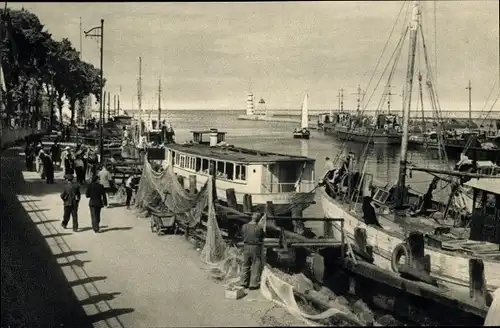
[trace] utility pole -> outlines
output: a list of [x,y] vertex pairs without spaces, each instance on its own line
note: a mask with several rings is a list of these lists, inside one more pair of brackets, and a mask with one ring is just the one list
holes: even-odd
[[139,57],[139,71],[138,88],[138,92],[137,96],[138,100],[139,120],[139,137],[143,136],[142,135],[142,57]]
[[391,93],[392,86],[391,85],[387,85],[386,88],[387,92],[382,95],[384,95],[388,96],[387,105],[388,110],[388,114],[391,114],[391,96],[396,94]]
[[361,105],[361,96],[364,96],[365,94],[365,93],[360,87],[360,85],[358,85],[356,93],[351,93],[357,96],[356,100],[357,102],[357,107],[356,112],[357,110],[357,114],[359,114]]
[[[103,55],[104,33],[104,19],[101,19],[101,25],[93,28],[88,31],[84,32],[86,37],[92,37],[99,38],[101,42],[100,43],[100,113],[99,111],[100,123],[99,125],[100,129],[99,147],[100,153],[100,160],[102,163],[104,155],[103,146],[103,124],[104,108],[103,89],[104,85],[103,74]],[[91,35],[90,32],[94,31],[97,30],[97,32]]]
[[112,93],[108,92],[108,100],[107,105],[108,109],[107,114],[107,119],[109,123],[111,117],[110,108],[110,94]]
[[469,133],[471,132],[472,122],[472,117],[471,100],[471,91],[472,89],[471,84],[471,80],[469,80],[468,87],[467,85],[466,90],[468,90],[469,104],[469,118],[468,127]]
[[116,110],[117,112],[116,102],[117,98],[116,100],[116,95],[113,95],[113,115],[115,116],[117,115]]
[[160,126],[161,122],[161,91],[162,93],[161,86],[161,79],[159,79],[158,97],[158,121],[157,125]]
[[338,95],[337,94],[338,101],[338,105],[340,113],[341,112],[343,112],[344,108],[343,109],[344,99],[344,89],[340,89]]

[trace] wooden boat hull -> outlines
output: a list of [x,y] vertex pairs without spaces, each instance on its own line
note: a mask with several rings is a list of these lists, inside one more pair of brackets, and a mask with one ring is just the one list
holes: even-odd
[[[400,232],[396,231],[396,224],[384,218],[378,218],[384,229],[366,225],[360,216],[348,209],[347,205],[331,198],[322,187],[321,193],[321,202],[325,217],[330,218],[344,218],[344,231],[348,239],[352,244],[354,241],[354,229],[358,227],[366,229],[368,244],[373,247],[374,264],[379,267],[386,270],[393,271],[391,261],[393,251],[397,245],[404,242],[404,235]],[[448,288],[452,288],[463,293],[469,293],[469,259],[473,257],[461,253],[451,252],[425,245],[425,253],[431,256],[431,275]],[[500,286],[500,261],[491,259],[483,259],[484,265],[484,271],[489,291],[493,291]],[[332,225],[336,226],[333,230],[335,238],[340,238],[340,224],[334,221]]]
[[[475,152],[478,160],[489,160],[495,163],[500,163],[500,149],[486,149],[475,147],[469,147],[466,154],[469,158],[473,158]],[[439,148],[438,144],[434,142],[427,143],[423,141],[413,140],[409,140],[409,147],[416,149],[434,150],[438,150]],[[446,144],[445,148],[448,155],[458,158],[464,150],[464,145]]]
[[397,134],[383,134],[375,133],[370,137],[370,133],[359,132],[353,131],[349,131],[346,129],[340,129],[334,126],[329,126],[325,125],[324,128],[325,134],[329,135],[333,135],[341,140],[346,140],[363,143],[367,143],[370,138],[370,144],[393,145],[401,145],[401,135]]

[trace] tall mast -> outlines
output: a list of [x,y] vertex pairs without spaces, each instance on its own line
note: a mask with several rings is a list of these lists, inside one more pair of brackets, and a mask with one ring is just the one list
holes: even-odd
[[358,97],[356,98],[357,106],[356,108],[357,114],[359,114],[361,106],[361,98],[362,94],[364,97],[364,92],[360,87],[360,85],[358,85],[357,89],[357,93],[352,93]]
[[137,96],[138,100],[139,122],[139,137],[142,136],[142,57],[139,57],[139,71],[138,88],[138,92]]
[[419,1],[417,0],[413,2],[412,19],[410,23],[410,42],[407,68],[406,85],[406,95],[407,101],[405,104],[403,114],[403,134],[401,144],[400,169],[398,181],[398,194],[396,206],[401,206],[405,202],[406,194],[406,179],[407,157],[407,153],[409,133],[409,118],[410,114],[412,93],[414,75],[417,35],[419,24],[420,14]]
[[340,89],[338,96],[337,96],[339,100],[339,111],[342,112],[343,112],[344,95],[343,93],[344,89]]
[[471,80],[469,80],[468,87],[466,87],[466,90],[468,90],[469,104],[469,118],[468,127],[469,133],[471,132],[472,124],[472,117],[471,100],[471,91],[472,89],[471,84]]
[[161,86],[161,79],[159,79],[158,97],[158,121],[157,126],[160,126],[161,118],[161,91],[162,93]]
[[384,95],[388,96],[387,102],[388,114],[391,114],[391,96],[394,95],[396,95],[391,92],[392,87],[391,85],[387,85],[386,87],[387,91]]

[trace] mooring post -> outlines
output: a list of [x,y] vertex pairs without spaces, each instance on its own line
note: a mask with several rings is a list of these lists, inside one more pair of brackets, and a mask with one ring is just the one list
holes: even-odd
[[470,297],[474,300],[486,304],[487,288],[486,281],[484,273],[484,264],[482,260],[478,259],[469,259],[469,281]]
[[230,189],[226,189],[226,193],[227,203],[228,207],[238,210],[238,206],[234,188],[228,188]]
[[425,244],[424,237],[422,233],[417,231],[414,231],[409,233],[408,240],[408,245],[410,250],[411,266],[421,271],[427,272],[427,268],[431,265],[426,265],[426,260],[424,259],[425,255]]
[[196,193],[197,181],[196,175],[189,175],[189,190],[191,194],[195,194]]
[[247,194],[245,194],[243,200],[243,212],[246,213],[251,213],[252,211],[252,207],[253,207],[252,203],[252,199],[251,195]]
[[[295,220],[293,220],[294,232],[298,234],[303,235],[305,226],[303,221]],[[303,209],[301,205],[297,206],[297,205],[293,207],[292,206],[291,213],[292,218],[302,218],[303,213]]]
[[276,220],[273,219],[275,215],[274,206],[274,205],[272,201],[267,201],[266,203],[266,207],[265,212],[267,215],[267,221],[268,223],[276,225]]

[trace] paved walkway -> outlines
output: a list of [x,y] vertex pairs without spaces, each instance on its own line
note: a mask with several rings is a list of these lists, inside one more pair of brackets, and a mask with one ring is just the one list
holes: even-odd
[[44,236],[78,299],[95,326],[101,327],[234,326],[251,326],[268,325],[272,322],[288,325],[298,325],[302,323],[264,299],[259,292],[252,292],[240,301],[224,299],[224,287],[210,279],[207,271],[203,269],[198,253],[190,243],[184,240],[182,236],[158,236],[150,232],[148,219],[137,219],[134,213],[118,206],[102,210],[102,234],[96,234],[91,230],[87,199],[83,197],[79,211],[80,232],[75,233],[70,229],[63,229],[60,224],[62,211],[59,195],[63,183],[61,175],[56,173],[56,185],[47,185],[34,172],[20,172],[23,166],[21,156],[13,156],[7,168],[11,177],[24,177],[25,183],[13,180],[9,188],[13,189],[33,222]]

